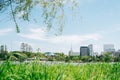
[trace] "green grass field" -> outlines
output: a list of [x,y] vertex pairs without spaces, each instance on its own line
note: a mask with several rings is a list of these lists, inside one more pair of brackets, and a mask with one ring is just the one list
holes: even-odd
[[10,62],[7,62],[0,64],[0,80],[120,80],[120,64],[118,63],[111,64],[109,63],[101,63],[103,64],[99,63],[91,64],[78,65],[66,64],[67,65],[63,64],[44,64],[37,62],[27,63],[15,64],[11,64]]

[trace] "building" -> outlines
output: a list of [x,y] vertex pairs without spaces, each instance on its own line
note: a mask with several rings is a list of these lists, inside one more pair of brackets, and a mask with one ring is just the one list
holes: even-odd
[[114,53],[115,52],[114,45],[112,44],[105,44],[104,47],[104,52],[110,52]]
[[69,52],[69,56],[80,56],[80,52]]
[[50,56],[54,56],[54,53],[52,52],[45,52],[45,56],[49,57]]
[[120,49],[118,50],[113,54],[114,56],[119,57],[120,55]]
[[88,46],[88,47],[90,51],[90,55],[93,56],[94,56],[93,47],[93,45],[91,44],[89,45]]
[[90,56],[90,50],[88,46],[81,46],[80,49],[80,56]]
[[72,45],[71,48],[69,52],[69,56],[71,56],[73,54]]
[[69,52],[69,56],[80,56],[80,52],[73,52],[72,47],[71,45],[71,50]]

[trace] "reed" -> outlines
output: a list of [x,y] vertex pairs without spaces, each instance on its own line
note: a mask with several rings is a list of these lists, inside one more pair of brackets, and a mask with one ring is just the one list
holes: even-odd
[[8,61],[5,62],[1,64],[0,65],[0,80],[120,80],[120,64],[118,63],[112,63],[114,64],[106,63],[102,63],[86,64],[82,65],[80,64],[76,65],[70,64],[47,64],[43,63],[45,64],[35,61],[36,62],[24,63],[14,64]]

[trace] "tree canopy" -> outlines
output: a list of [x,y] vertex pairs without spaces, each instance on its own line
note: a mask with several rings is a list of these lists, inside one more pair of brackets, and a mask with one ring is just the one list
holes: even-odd
[[[44,20],[43,21],[46,25],[49,31],[53,26],[53,24],[57,22],[59,26],[59,30],[61,33],[64,25],[64,9],[65,11],[64,7],[66,4],[70,4],[71,8],[75,7],[76,5],[77,7],[77,3],[76,0],[0,0],[0,11],[1,13],[4,12],[9,9],[11,14],[12,14],[12,18],[16,26],[16,30],[19,34],[20,30],[19,29],[17,20],[21,19],[25,21],[30,21],[31,10],[32,11],[37,5],[41,11],[42,15],[38,15],[38,16],[42,16]],[[16,15],[21,14],[21,16],[19,17]]]

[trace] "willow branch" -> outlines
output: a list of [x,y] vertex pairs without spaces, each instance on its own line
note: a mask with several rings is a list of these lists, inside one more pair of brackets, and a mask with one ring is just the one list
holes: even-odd
[[18,34],[20,31],[16,20],[15,15],[13,9],[12,2],[13,1],[9,0],[10,2],[10,6],[12,14],[13,19],[16,26],[16,30]]

